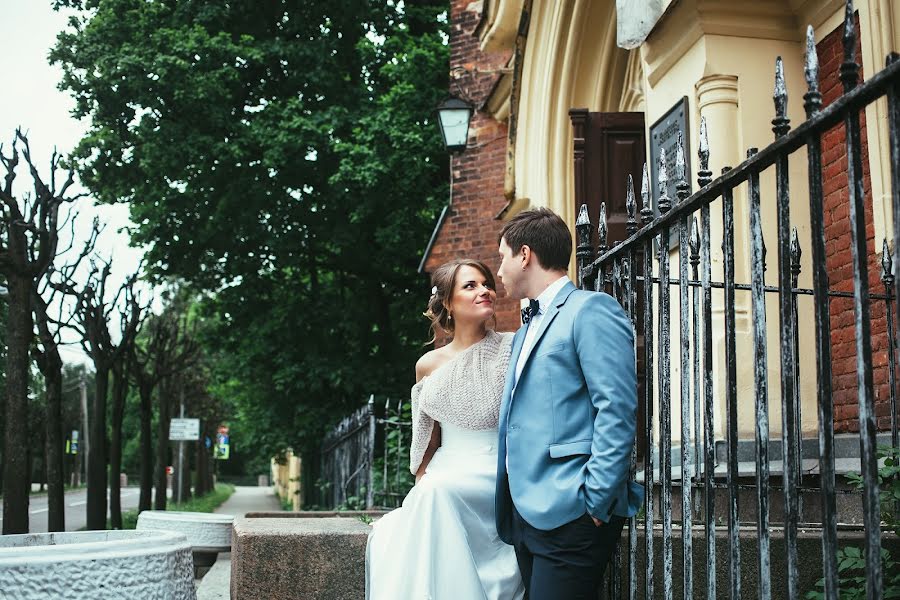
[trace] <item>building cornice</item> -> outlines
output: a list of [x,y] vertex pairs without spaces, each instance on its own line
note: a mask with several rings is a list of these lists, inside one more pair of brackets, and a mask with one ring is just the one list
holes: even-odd
[[799,42],[803,39],[803,33],[791,5],[781,0],[755,0],[751,2],[728,0],[679,0],[671,3],[649,35],[642,49],[642,55],[648,66],[647,78],[652,87],[704,36],[713,35]]

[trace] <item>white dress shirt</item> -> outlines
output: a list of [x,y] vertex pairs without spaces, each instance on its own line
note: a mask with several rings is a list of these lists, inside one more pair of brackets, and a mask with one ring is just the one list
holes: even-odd
[[559,292],[569,281],[568,276],[562,276],[551,284],[538,296],[539,310],[537,315],[532,315],[528,327],[521,351],[516,364],[515,375],[515,383],[517,383],[534,343],[535,337],[542,321],[544,314]]

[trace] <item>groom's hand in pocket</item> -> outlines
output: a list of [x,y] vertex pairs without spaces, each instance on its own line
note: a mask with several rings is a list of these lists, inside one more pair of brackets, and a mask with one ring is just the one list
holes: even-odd
[[591,518],[595,526],[599,527],[603,525],[605,523],[595,517],[591,516]]

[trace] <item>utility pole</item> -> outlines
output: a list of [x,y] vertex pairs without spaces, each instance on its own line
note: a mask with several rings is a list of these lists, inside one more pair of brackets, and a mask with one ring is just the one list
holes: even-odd
[[86,471],[82,472],[82,468],[86,469],[87,462],[86,458],[89,452],[88,416],[87,399],[87,390],[86,379],[82,373],[79,385],[80,389],[82,424],[82,433],[83,453],[84,459],[79,459],[79,484],[87,479]]
[[[183,489],[186,483],[186,478],[184,473],[185,453],[185,440],[178,441],[178,470],[176,476],[176,480],[178,484],[177,491],[177,497],[176,502],[181,503],[184,499]],[[180,418],[184,419],[185,415],[184,379],[182,377],[180,389]]]

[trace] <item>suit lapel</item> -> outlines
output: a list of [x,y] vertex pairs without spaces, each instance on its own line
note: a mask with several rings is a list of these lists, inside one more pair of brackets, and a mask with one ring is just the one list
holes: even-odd
[[515,379],[516,365],[523,346],[525,335],[527,328],[523,326],[516,333],[512,342],[510,358],[503,394],[501,398],[501,404],[500,419],[499,423],[501,432],[505,430],[505,424],[508,413],[512,392],[515,384]]
[[560,308],[564,305],[569,295],[577,288],[570,281],[560,290],[541,320],[538,331],[536,333],[522,369],[522,376],[528,367],[541,339],[558,313]]

